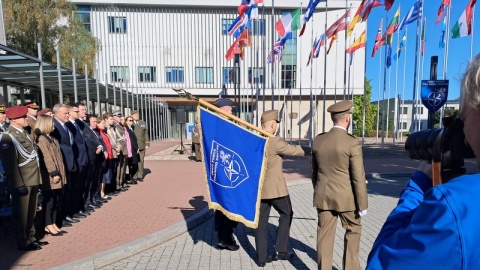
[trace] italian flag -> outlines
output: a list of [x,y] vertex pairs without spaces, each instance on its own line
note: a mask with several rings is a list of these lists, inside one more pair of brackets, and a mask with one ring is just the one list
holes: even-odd
[[290,32],[301,28],[300,17],[301,12],[300,8],[297,9],[281,17],[275,24],[275,28],[277,31],[279,35],[283,37],[287,32]]
[[457,38],[466,36],[471,34],[472,30],[472,23],[471,25],[473,14],[473,8],[476,2],[476,0],[470,0],[470,1],[460,18],[453,27],[452,30],[452,38]]

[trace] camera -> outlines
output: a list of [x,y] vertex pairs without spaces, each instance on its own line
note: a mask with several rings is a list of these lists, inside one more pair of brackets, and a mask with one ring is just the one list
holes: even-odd
[[476,158],[470,146],[466,145],[463,129],[464,125],[460,118],[456,117],[444,117],[442,121],[444,128],[429,129],[416,132],[409,135],[405,143],[405,148],[408,154],[411,159],[433,161],[441,162],[443,155],[450,150],[450,155],[448,162],[442,161],[442,170],[457,170],[463,167],[465,158]]

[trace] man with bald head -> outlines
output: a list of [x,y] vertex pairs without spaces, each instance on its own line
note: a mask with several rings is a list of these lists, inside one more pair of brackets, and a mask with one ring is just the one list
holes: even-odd
[[317,239],[318,269],[332,269],[333,251],[337,218],[340,217],[343,226],[346,230],[344,240],[343,269],[360,269],[359,256],[359,249],[361,233],[361,216],[366,215],[368,205],[366,183],[363,161],[361,143],[356,137],[348,133],[347,130],[351,122],[352,101],[342,101],[330,106],[326,111],[330,112],[334,126],[330,131],[319,135],[315,138],[312,148],[312,181],[314,189],[314,197],[313,204],[317,209],[318,216]]

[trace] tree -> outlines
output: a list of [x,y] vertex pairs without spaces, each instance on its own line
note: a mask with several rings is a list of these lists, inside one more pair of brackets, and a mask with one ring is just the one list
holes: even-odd
[[3,5],[7,45],[12,48],[30,55],[38,56],[37,42],[42,45],[42,56],[45,61],[56,64],[56,49],[58,44],[60,51],[61,65],[68,68],[72,67],[72,58],[76,58],[77,68],[78,71],[83,71],[85,63],[90,69],[89,75],[94,70],[95,58],[99,45],[99,41],[90,35],[83,25],[79,15],[75,12],[76,6],[65,0],[25,0],[21,1],[13,0],[4,0]]
[[362,136],[363,124],[363,111],[364,97],[365,99],[365,136],[372,136],[372,132],[375,128],[375,121],[376,117],[377,105],[371,103],[371,96],[372,88],[370,84],[370,80],[365,77],[365,92],[363,96],[355,96],[353,100],[354,104],[353,118],[353,122],[355,125],[355,129],[353,130],[353,134],[358,136]]

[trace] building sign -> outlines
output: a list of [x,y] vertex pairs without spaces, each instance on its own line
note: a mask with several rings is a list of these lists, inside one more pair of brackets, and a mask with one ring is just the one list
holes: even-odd
[[448,95],[448,86],[449,80],[422,80],[421,93],[422,102],[427,109],[432,112],[435,112],[442,107],[445,103],[447,99]]

